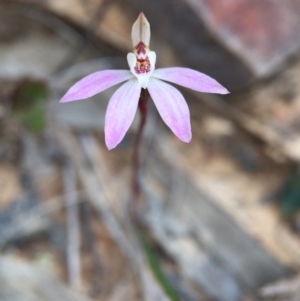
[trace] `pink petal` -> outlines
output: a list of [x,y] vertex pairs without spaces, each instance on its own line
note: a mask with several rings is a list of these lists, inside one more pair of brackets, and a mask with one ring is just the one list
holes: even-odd
[[131,78],[134,77],[129,70],[104,70],[97,72],[93,73],[85,77],[73,85],[63,97],[60,101],[61,103],[68,102],[76,100],[85,99],[95,95],[113,86]]
[[164,82],[154,78],[150,78],[148,85],[148,89],[153,100],[157,108],[160,115],[164,121],[178,138],[187,143],[190,142],[192,136],[191,132],[190,117],[189,109],[185,100],[181,93],[174,87]]
[[109,102],[105,118],[105,141],[108,148],[110,150],[116,147],[117,144],[122,140],[131,124],[134,118],[137,108],[141,90],[141,86],[136,78],[130,80],[124,84],[114,93]]
[[197,91],[199,92],[214,93],[223,94],[227,94],[230,92],[216,81],[212,78],[204,74],[194,70],[188,68],[175,67],[171,68],[156,69],[153,73],[152,76],[157,78],[171,82]]

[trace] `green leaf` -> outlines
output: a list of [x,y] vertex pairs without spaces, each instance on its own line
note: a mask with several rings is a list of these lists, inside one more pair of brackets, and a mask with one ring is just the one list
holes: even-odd
[[298,170],[286,183],[281,192],[279,195],[280,209],[282,214],[284,218],[289,218],[291,217],[300,210],[300,173]]
[[143,247],[150,267],[154,275],[161,287],[169,298],[173,301],[179,301],[180,299],[178,295],[168,280],[162,268],[158,257],[156,253],[149,242],[144,234],[140,231],[139,233],[139,237]]
[[12,116],[20,123],[26,128],[33,133],[37,134],[43,131],[46,125],[46,118],[44,106],[48,93],[46,85],[44,83],[35,81],[36,82],[30,82],[26,81],[20,84],[20,85],[14,94],[12,100]]
[[35,134],[37,134],[43,131],[46,125],[46,118],[44,110],[44,107],[42,103],[37,103],[35,106],[31,107],[31,109],[24,112],[19,112],[15,114],[15,118],[26,128],[30,131]]

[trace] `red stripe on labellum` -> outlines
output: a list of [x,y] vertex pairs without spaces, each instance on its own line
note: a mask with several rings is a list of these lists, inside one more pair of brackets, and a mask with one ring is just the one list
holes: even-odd
[[151,68],[151,66],[150,61],[147,54],[148,50],[146,45],[142,42],[139,42],[135,48],[136,58],[137,56],[137,61],[136,65],[134,69],[137,74],[144,74],[150,72]]
[[138,74],[142,74],[150,72],[151,68],[150,60],[149,59],[147,55],[146,59],[137,59],[137,62],[135,67],[134,68],[135,72]]

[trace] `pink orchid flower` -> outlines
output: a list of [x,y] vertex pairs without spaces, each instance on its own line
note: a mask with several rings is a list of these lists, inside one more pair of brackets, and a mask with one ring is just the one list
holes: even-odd
[[161,117],[177,137],[186,143],[190,142],[192,136],[191,132],[190,115],[187,104],[182,94],[174,87],[164,82],[165,81],[171,82],[200,92],[226,94],[230,92],[225,88],[212,78],[202,73],[191,69],[178,67],[158,69],[155,70],[156,57],[156,53],[149,50],[150,34],[150,25],[142,12],[133,25],[132,32],[133,53],[128,53],[127,58],[130,70],[105,70],[93,73],[85,77],[71,87],[68,91],[62,98],[60,102],[63,103],[88,98],[122,82],[126,81],[112,96],[109,102],[105,118],[105,141],[109,150],[115,148],[123,138],[133,121],[138,105],[141,89],[148,89]]

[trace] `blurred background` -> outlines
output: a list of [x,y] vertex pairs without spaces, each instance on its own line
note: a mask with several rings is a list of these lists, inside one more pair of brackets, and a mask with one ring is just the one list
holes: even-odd
[[[89,300],[110,301],[129,300],[174,301],[300,301],[300,84],[300,0],[294,0],[0,0],[0,290],[0,301],[85,301]],[[150,48],[157,52],[157,67],[181,66],[193,68],[214,77],[232,93],[225,96],[195,93],[181,88],[191,110],[193,139],[188,145],[179,141],[161,121],[153,104],[149,102],[150,110],[141,151],[142,166],[140,174],[143,196],[140,212],[146,226],[137,232],[128,221],[128,208],[130,201],[131,159],[138,117],[118,148],[110,152],[105,148],[103,128],[107,103],[115,87],[88,100],[59,105],[59,100],[71,85],[87,74],[104,69],[127,69],[126,55],[132,48],[130,37],[132,25],[141,10],[150,22],[152,32]]]

